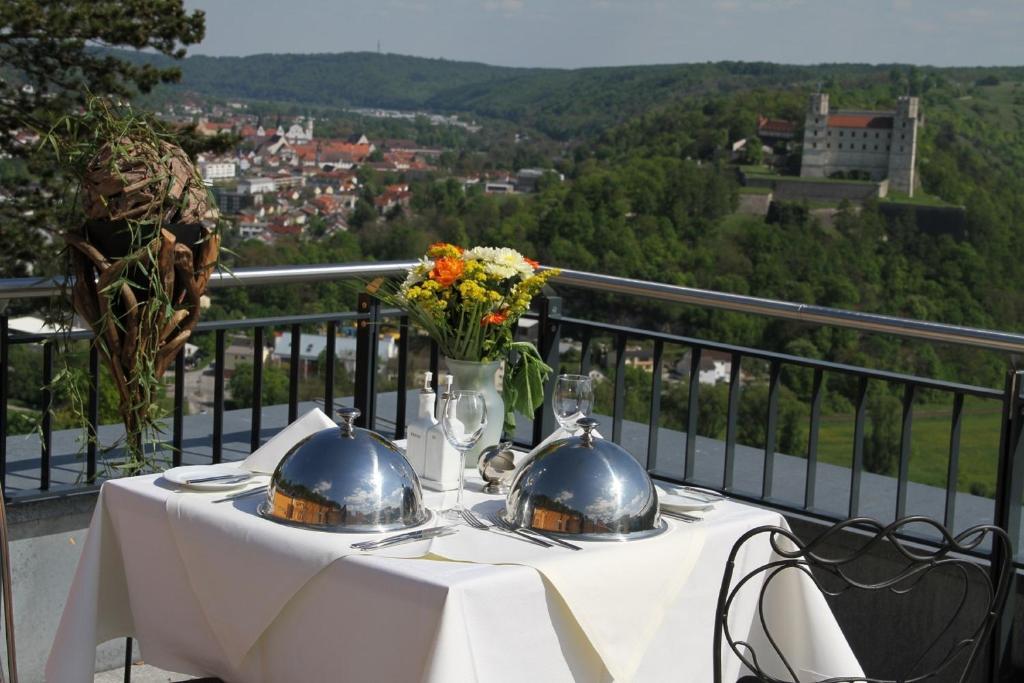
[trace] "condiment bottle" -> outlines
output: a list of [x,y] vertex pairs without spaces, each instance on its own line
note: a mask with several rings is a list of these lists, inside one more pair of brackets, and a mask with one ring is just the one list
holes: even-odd
[[435,394],[431,386],[432,372],[426,371],[423,387],[419,393],[419,404],[416,416],[408,422],[406,432],[407,438],[406,457],[417,474],[422,478],[425,474],[427,439],[428,430],[437,424],[437,420],[434,415],[435,405]]
[[[463,466],[461,455],[448,441],[444,433],[442,424],[437,422],[427,430],[425,457],[425,470],[421,482],[424,487],[432,490],[441,491],[456,490],[459,485],[459,468]],[[451,393],[452,389],[453,377],[449,374],[446,379],[446,387],[438,402],[439,410],[443,410],[443,403]]]

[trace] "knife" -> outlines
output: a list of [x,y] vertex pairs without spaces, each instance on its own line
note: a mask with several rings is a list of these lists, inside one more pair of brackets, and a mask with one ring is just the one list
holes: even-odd
[[191,479],[185,480],[185,484],[193,484],[220,481],[235,480],[243,481],[253,477],[254,475],[247,473],[239,473],[235,474],[228,474]]
[[423,540],[454,533],[457,528],[453,525],[434,527],[396,535],[373,541],[368,541],[352,544],[351,547],[360,550],[370,550],[419,540]]

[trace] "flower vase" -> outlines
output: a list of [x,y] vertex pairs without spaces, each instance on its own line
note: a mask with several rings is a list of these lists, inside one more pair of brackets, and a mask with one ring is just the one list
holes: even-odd
[[445,358],[445,364],[453,378],[453,389],[479,391],[484,397],[487,409],[487,424],[481,437],[475,446],[466,453],[464,465],[475,469],[479,455],[485,448],[498,444],[501,440],[505,411],[503,398],[496,385],[496,375],[501,365],[501,361],[481,362],[456,360]]

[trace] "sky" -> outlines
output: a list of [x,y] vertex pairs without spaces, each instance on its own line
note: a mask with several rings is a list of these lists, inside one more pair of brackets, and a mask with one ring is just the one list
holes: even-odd
[[366,51],[391,53],[510,66],[574,68],[596,66],[736,60],[803,64],[828,62],[907,63],[942,66],[993,65],[1024,65],[1024,0],[667,0],[185,0],[186,7],[207,12],[206,38],[190,54],[225,55]]

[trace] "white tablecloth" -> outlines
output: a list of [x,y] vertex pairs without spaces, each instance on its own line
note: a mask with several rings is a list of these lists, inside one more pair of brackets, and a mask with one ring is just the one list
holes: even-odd
[[[396,547],[383,554],[353,555],[347,547],[355,538],[282,526],[255,516],[257,497],[215,506],[208,501],[221,494],[182,493],[154,475],[108,482],[103,488],[46,671],[49,682],[91,681],[96,644],[128,634],[138,639],[146,661],[164,669],[237,681],[487,681],[711,681],[714,610],[725,561],[733,542],[746,530],[764,524],[785,524],[779,514],[727,501],[694,525],[675,523],[669,535],[636,544],[588,544],[583,552],[540,548],[471,529],[432,542]],[[769,620],[784,650],[809,673],[858,675],[859,668],[821,595],[795,577],[769,593]],[[733,634],[759,639],[753,592],[734,607]],[[501,501],[478,492],[480,481],[468,476],[467,504],[483,512]],[[768,562],[771,550],[759,544],[740,556],[740,570]],[[732,658],[726,672],[735,679],[740,664]],[[440,506],[441,494],[426,494],[427,504]],[[630,547],[635,559],[632,567],[619,552]],[[629,595],[639,596],[628,610],[619,607]],[[657,559],[673,553],[668,568]],[[574,592],[573,571],[582,578]]]

